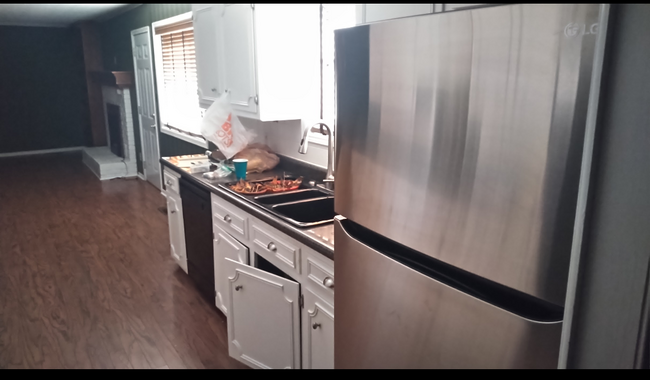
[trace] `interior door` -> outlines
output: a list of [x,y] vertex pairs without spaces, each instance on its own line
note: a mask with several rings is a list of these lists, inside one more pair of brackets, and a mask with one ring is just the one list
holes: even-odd
[[230,299],[229,315],[227,319],[228,327],[229,352],[230,356],[254,368],[291,369],[300,368],[300,310],[299,301],[300,287],[298,283],[226,258],[224,259],[228,276],[228,288]]
[[227,272],[224,263],[226,258],[245,264],[248,264],[248,248],[242,244],[220,228],[214,225],[214,260],[215,282],[215,304],[227,317],[228,313],[228,307],[230,299],[228,291],[228,283]]
[[160,172],[157,124],[155,109],[153,78],[153,68],[152,61],[150,31],[148,26],[132,31],[131,34],[135,72],[138,112],[142,149],[142,156],[145,178],[157,188],[161,189],[161,177]]

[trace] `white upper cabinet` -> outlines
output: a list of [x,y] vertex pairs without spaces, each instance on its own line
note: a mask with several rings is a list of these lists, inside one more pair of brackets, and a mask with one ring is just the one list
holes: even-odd
[[217,34],[218,38],[218,54],[221,67],[222,82],[226,91],[230,93],[232,107],[248,114],[256,114],[258,97],[256,78],[254,27],[254,8],[249,4],[224,4],[220,6],[221,10],[217,12],[219,18]]
[[199,104],[205,108],[209,107],[212,103],[223,90],[219,82],[219,73],[217,69],[218,62],[217,49],[217,25],[215,21],[216,17],[216,7],[212,4],[194,4],[192,8],[193,14],[193,19],[194,37],[197,71],[198,90]]
[[357,24],[361,24],[398,18],[419,15],[444,12],[483,5],[489,4],[445,4],[437,3],[435,4],[357,4]]
[[357,20],[361,23],[366,23],[391,19],[424,14],[433,13],[434,9],[434,4],[360,4],[361,10],[360,14],[361,18]]
[[212,89],[216,89],[217,96],[228,90],[233,109],[238,116],[267,121],[301,119],[305,117],[317,117],[319,106],[320,82],[320,37],[319,4],[214,4],[207,7],[211,10],[201,12],[206,5],[194,5],[194,18],[200,105],[206,108],[211,102]]

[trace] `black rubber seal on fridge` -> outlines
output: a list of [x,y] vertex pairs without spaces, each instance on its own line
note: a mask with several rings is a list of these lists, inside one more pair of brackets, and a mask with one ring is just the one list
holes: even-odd
[[534,321],[547,323],[560,322],[563,318],[564,308],[557,305],[487,279],[446,263],[389,239],[347,219],[339,221],[349,235],[375,250],[396,261],[420,273],[469,295],[524,318]]

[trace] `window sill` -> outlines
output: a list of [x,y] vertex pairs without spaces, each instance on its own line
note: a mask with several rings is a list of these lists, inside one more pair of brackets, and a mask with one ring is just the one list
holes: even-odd
[[308,138],[309,144],[321,145],[327,147],[328,145],[328,136],[323,135],[319,133],[315,133],[311,132],[308,134]]
[[175,131],[164,126],[161,125],[160,132],[174,137],[201,147],[208,149],[208,142],[202,139],[194,137]]

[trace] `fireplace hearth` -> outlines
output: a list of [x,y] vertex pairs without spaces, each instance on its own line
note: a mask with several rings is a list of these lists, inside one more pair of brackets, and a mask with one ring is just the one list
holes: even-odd
[[93,79],[101,84],[104,107],[104,116],[108,142],[107,146],[83,148],[83,162],[102,180],[131,177],[137,176],[137,170],[135,146],[133,114],[131,104],[132,73],[118,72],[103,72],[94,74]]

